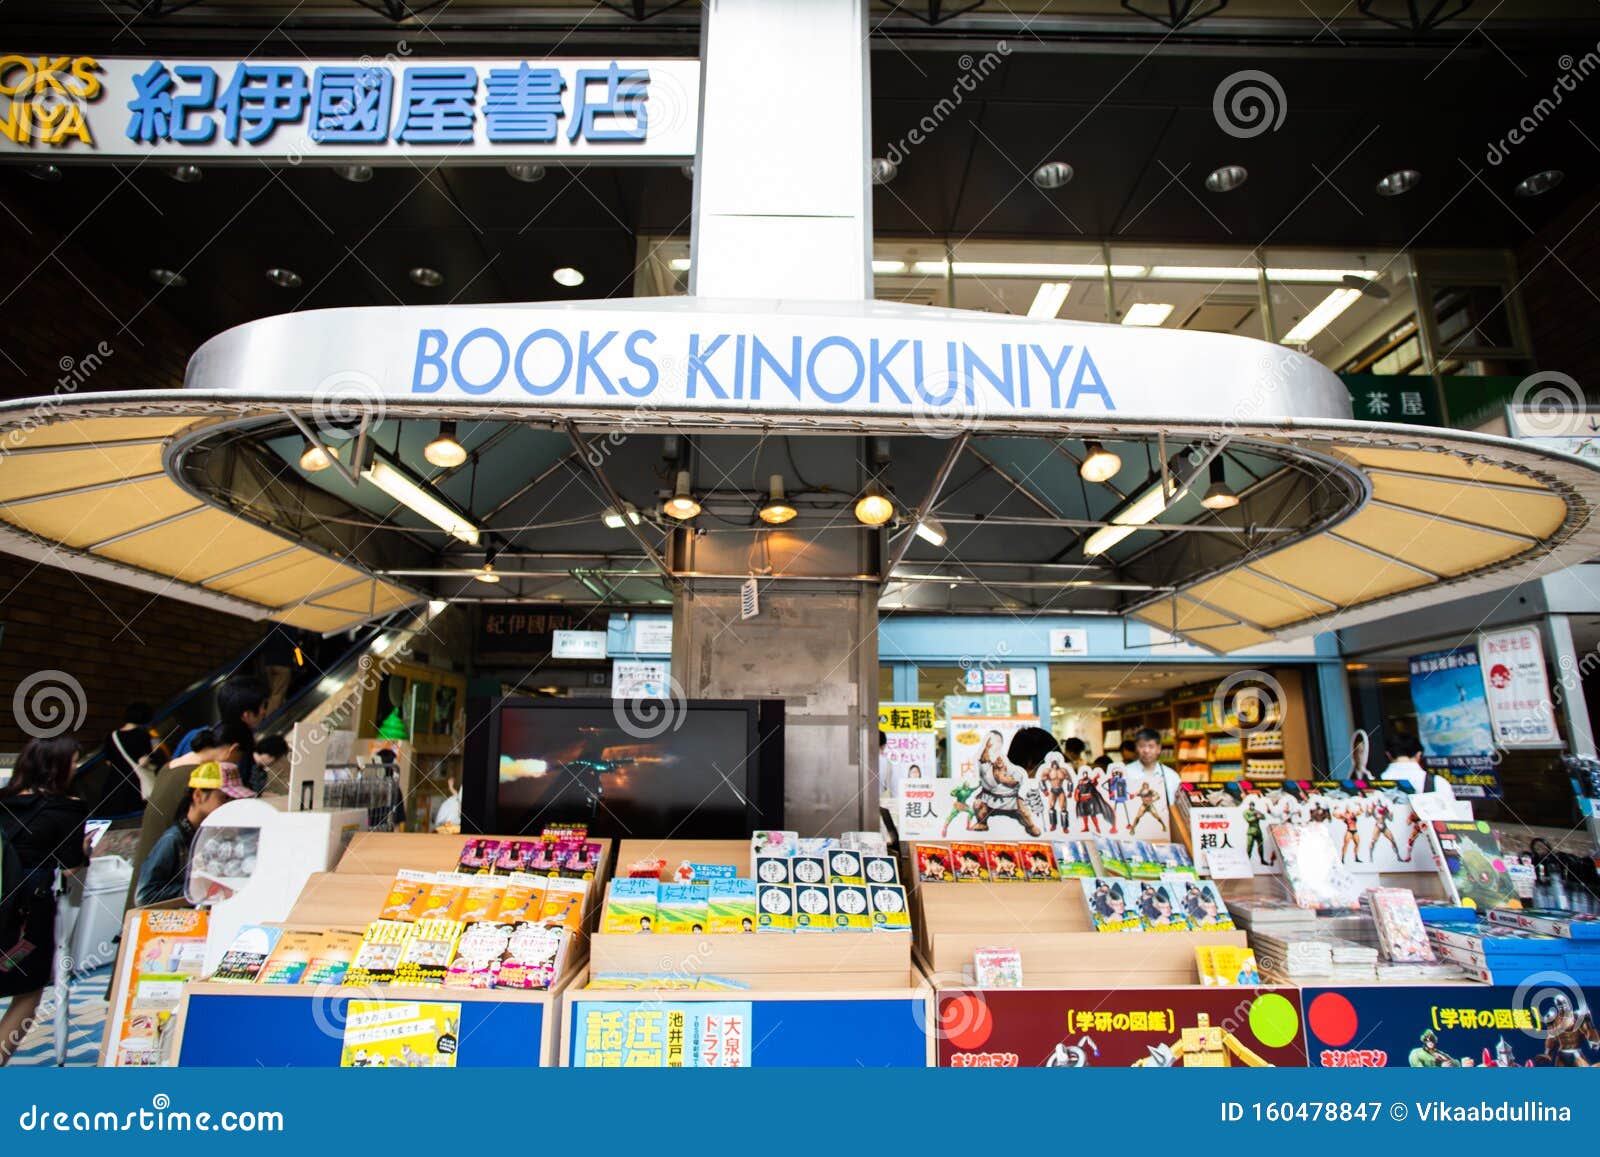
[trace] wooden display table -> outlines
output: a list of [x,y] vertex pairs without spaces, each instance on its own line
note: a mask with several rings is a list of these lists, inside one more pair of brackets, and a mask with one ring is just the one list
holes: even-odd
[[[550,989],[539,991],[426,988],[394,985],[370,988],[299,985],[242,985],[196,982],[189,985],[179,1016],[182,1024],[179,1066],[338,1066],[350,1000],[370,1000],[460,1003],[462,1010],[458,1067],[544,1066],[556,1063],[560,993],[586,970],[587,932],[598,917],[613,846],[602,839],[599,866],[586,898],[585,931],[571,938],[560,974]],[[469,836],[415,833],[360,833],[354,838],[334,871],[311,875],[283,926],[290,929],[363,931],[380,913],[397,870],[437,872],[454,870]]]
[[[926,1033],[932,992],[912,963],[912,935],[907,932],[816,932],[679,935],[592,934],[588,970],[563,991],[562,1065],[673,1065],[694,1063],[693,1048],[672,1054],[666,1041],[682,1037],[696,1043],[713,1036],[709,1063],[767,1066],[925,1066],[932,1061],[931,1037]],[[682,861],[735,866],[742,877],[750,874],[750,847],[743,841],[627,841],[618,845],[616,873],[624,876],[637,860],[665,859],[668,878]],[[720,977],[748,986],[731,989],[672,987],[625,989],[585,987],[596,973],[627,973],[663,977],[666,984],[691,985],[703,977]]]

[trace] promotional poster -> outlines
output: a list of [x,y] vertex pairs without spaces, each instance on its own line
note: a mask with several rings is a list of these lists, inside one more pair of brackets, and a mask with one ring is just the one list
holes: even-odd
[[973,770],[951,779],[903,782],[896,806],[897,829],[902,839],[935,839],[1014,840],[1027,838],[1124,836],[1159,842],[1173,839],[1165,777],[1126,770],[1116,764],[1106,772],[1089,766],[1073,770],[1057,757],[1046,761],[1030,776],[1003,760],[994,729],[985,732],[990,738]]
[[1500,791],[1494,769],[1495,742],[1477,646],[1470,645],[1411,657],[1409,661],[1410,689],[1428,767],[1446,772],[1460,797],[1498,798]]
[[938,996],[938,1064],[943,1067],[1299,1067],[1305,1064],[1299,989],[1234,989],[1130,988],[1113,990],[1077,989],[1000,989],[949,991]]

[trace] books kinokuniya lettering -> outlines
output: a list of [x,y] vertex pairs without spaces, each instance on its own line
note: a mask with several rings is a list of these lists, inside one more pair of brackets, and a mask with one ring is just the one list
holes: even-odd
[[393,983],[426,987],[434,987],[442,985],[450,963],[455,956],[456,946],[465,927],[461,922],[450,920],[417,921],[413,926],[413,935],[406,943],[396,966]]
[[401,956],[413,933],[414,925],[407,922],[380,920],[369,925],[354,959],[342,980],[343,986],[364,986],[385,985],[392,982]]
[[414,921],[430,889],[432,880],[431,874],[412,870],[402,869],[397,873],[387,898],[379,914],[379,920]]
[[1163,881],[1171,890],[1180,909],[1194,930],[1212,932],[1235,930],[1235,923],[1220,894],[1218,887],[1213,881],[1187,877],[1180,873],[1163,875]]
[[609,885],[602,920],[601,931],[610,934],[642,934],[654,932],[657,921],[658,892],[662,885],[653,879],[623,878],[612,881]]
[[1139,916],[1137,906],[1126,890],[1132,887],[1132,882],[1123,879],[1107,877],[1080,878],[1080,883],[1094,928],[1101,932],[1143,931],[1143,923]]
[[233,941],[222,957],[210,980],[220,983],[248,984],[254,983],[284,932],[281,928],[261,925],[244,925],[236,934]]
[[860,853],[851,850],[837,849],[827,853],[828,877],[830,884],[861,884],[865,882],[863,858]]
[[892,931],[909,930],[911,926],[905,890],[902,885],[868,885],[872,917],[872,926],[875,930]]
[[793,932],[795,926],[793,886],[786,884],[757,883],[757,929],[761,932]]
[[583,911],[589,881],[552,877],[546,881],[545,900],[539,915],[539,923],[551,926],[562,926],[572,933],[582,932]]
[[509,937],[506,955],[502,961],[496,979],[496,988],[531,990],[549,989],[558,975],[570,935],[565,927],[525,923],[516,926]]
[[1497,908],[1518,909],[1523,906],[1507,869],[1498,839],[1487,822],[1434,820],[1429,824],[1428,833],[1435,856],[1438,873],[1450,897],[1463,906],[1485,911]]
[[363,942],[361,934],[339,930],[330,930],[322,934],[320,943],[312,955],[305,972],[300,982],[309,985],[337,985],[341,984]]
[[892,856],[868,854],[863,856],[863,878],[868,885],[898,884],[900,880],[898,859]]
[[953,882],[955,878],[952,854],[952,849],[946,845],[932,844],[919,844],[914,848],[919,882]]
[[958,882],[988,881],[989,877],[986,861],[986,854],[982,844],[961,842],[950,844],[953,869]]
[[658,886],[656,932],[662,934],[697,934],[705,931],[708,920],[708,889],[692,884],[663,884]]
[[794,925],[796,931],[826,931],[832,928],[832,902],[828,884],[797,884],[794,888],[795,920]]
[[256,983],[267,985],[289,985],[301,983],[313,958],[321,947],[324,933],[313,931],[285,931],[256,976]]
[[756,881],[748,879],[711,879],[708,888],[708,928],[711,933],[740,933],[753,932],[756,927],[757,908]]
[[865,885],[835,883],[830,886],[833,915],[833,929],[838,930],[870,930],[873,924],[868,890]]
[[1437,959],[1431,946],[1413,894],[1405,888],[1372,888],[1366,894],[1380,944],[1388,960],[1408,962],[1431,962]]
[[992,842],[983,845],[985,856],[985,864],[991,880],[997,882],[1018,882],[1025,879],[1020,850],[1016,844]]
[[456,948],[456,954],[449,966],[444,981],[446,987],[478,989],[482,990],[493,988],[513,930],[511,925],[486,922],[480,922],[465,926]]
[[1055,857],[1058,875],[1063,879],[1094,877],[1096,873],[1092,842],[1085,840],[1056,842],[1052,846]]

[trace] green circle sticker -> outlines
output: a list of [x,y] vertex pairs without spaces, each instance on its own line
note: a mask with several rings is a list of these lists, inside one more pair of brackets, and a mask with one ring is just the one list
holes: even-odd
[[1490,825],[1485,821],[1479,819],[1477,826],[1480,833],[1487,834],[1491,831]]
[[1291,1043],[1296,1037],[1300,1027],[1298,1015],[1292,1003],[1284,996],[1274,993],[1266,993],[1257,997],[1251,1005],[1248,1016],[1251,1032],[1262,1045],[1271,1048],[1281,1048]]

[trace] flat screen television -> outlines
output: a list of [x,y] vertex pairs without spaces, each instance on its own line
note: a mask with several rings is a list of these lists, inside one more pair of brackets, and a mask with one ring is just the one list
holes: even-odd
[[679,839],[744,838],[758,828],[782,828],[783,795],[782,702],[746,700],[686,700],[534,699],[510,698],[469,700],[462,805],[463,830],[492,834],[536,834],[548,824],[585,822],[594,837]]

